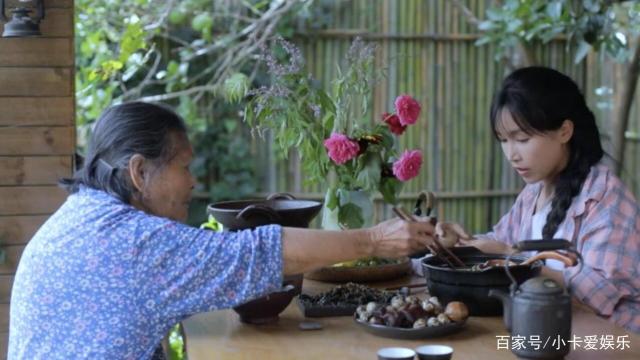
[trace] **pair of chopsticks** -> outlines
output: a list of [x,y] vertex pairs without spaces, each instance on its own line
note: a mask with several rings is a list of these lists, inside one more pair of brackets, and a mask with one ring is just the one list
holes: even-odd
[[[465,267],[464,262],[458,258],[455,254],[441,244],[435,235],[433,238],[435,246],[433,244],[427,245],[428,250],[434,255],[436,256],[446,263],[452,268]],[[406,221],[414,222],[418,220],[412,215],[406,212],[401,206],[395,206],[391,209],[393,209],[394,213],[402,219]]]

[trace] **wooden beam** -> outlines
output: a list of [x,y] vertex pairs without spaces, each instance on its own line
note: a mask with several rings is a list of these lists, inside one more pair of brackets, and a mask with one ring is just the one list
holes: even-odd
[[71,67],[74,65],[73,42],[73,38],[49,38],[35,37],[33,38],[0,38],[0,66],[5,67],[21,67],[32,66],[36,67],[41,66],[57,67],[64,66]]
[[0,304],[0,334],[8,333],[9,329],[10,313],[10,304],[6,303],[8,304]]
[[72,96],[72,68],[14,68],[0,68],[0,96],[26,96],[31,97],[35,96],[64,97]]
[[10,301],[11,287],[12,289],[14,279],[14,275],[0,275],[0,303],[9,303]]
[[42,186],[20,187],[6,186],[8,187],[0,187],[0,199],[3,199],[0,203],[0,215],[41,215],[50,214],[56,211],[67,198],[67,193],[63,189],[56,186]]
[[74,154],[75,150],[74,136],[75,128],[71,126],[67,127],[0,127],[0,155],[70,155]]
[[0,332],[0,359],[4,359],[3,360],[7,358],[8,348],[8,343],[9,333],[7,332]]
[[13,245],[9,246],[2,246],[5,251],[6,261],[2,264],[0,264],[0,275],[10,275],[15,274],[15,272],[25,247],[24,245]]
[[51,215],[27,215],[23,216],[0,216],[0,246],[9,245],[22,245],[26,244],[49,217]]
[[27,126],[40,125],[44,126],[51,125],[62,125],[73,126],[75,121],[74,106],[74,98],[70,96],[68,97],[38,98],[22,97],[0,97],[0,126],[5,125],[16,126],[14,125]]
[[[45,7],[45,16],[40,25],[40,29],[43,37],[60,37],[73,38],[73,8],[49,8]],[[0,25],[0,33],[4,31],[4,21]]]
[[0,186],[5,185],[56,185],[58,181],[61,177],[68,177],[72,175],[72,156],[25,157],[14,156],[14,157],[0,157],[0,169],[4,170],[0,173]]

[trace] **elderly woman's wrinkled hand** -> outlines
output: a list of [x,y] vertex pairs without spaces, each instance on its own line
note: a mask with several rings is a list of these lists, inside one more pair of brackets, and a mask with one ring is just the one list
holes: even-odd
[[396,218],[385,221],[371,228],[370,229],[373,246],[373,255],[383,257],[399,257],[408,255],[423,250],[433,242],[434,227],[429,221],[428,217],[418,218],[418,221],[410,222]]

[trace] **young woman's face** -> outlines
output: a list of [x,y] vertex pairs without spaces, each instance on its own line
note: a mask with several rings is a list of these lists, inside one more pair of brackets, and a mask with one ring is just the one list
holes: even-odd
[[142,192],[142,202],[147,211],[155,215],[183,222],[187,219],[188,213],[188,209],[191,199],[191,192],[195,185],[195,179],[191,174],[189,166],[193,158],[193,151],[188,139],[184,133],[175,133],[171,134],[175,152],[170,161],[159,168],[152,170],[145,182],[144,188]]
[[565,120],[564,124],[557,130],[549,131],[539,134],[530,135],[525,132],[516,124],[509,111],[501,111],[500,118],[496,128],[502,149],[507,159],[527,184],[542,181],[549,183],[566,167],[569,157],[569,150],[568,143],[573,131],[573,125],[571,121]]

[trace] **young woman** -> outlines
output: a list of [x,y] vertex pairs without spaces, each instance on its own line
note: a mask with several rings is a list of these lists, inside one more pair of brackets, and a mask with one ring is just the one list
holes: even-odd
[[244,231],[217,233],[184,225],[194,180],[188,169],[193,156],[183,120],[170,110],[160,106],[143,103],[129,103],[108,108],[96,123],[83,167],[73,178],[63,182],[71,194],[63,205],[39,230],[26,247],[18,267],[12,291],[8,359],[149,359],[163,337],[174,324],[195,313],[230,308],[281,288],[283,275],[302,273],[329,264],[369,255],[396,257],[420,250],[432,241],[433,226],[426,222],[410,223],[394,219],[368,229],[345,231],[329,231],[289,228],[272,225]]
[[640,208],[630,191],[601,161],[604,153],[595,119],[577,85],[568,77],[552,69],[541,67],[529,67],[514,71],[505,79],[491,106],[491,125],[507,159],[526,183],[512,208],[495,226],[492,232],[471,238],[456,224],[437,224],[436,231],[452,231],[460,235],[460,243],[477,247],[486,252],[507,253],[515,242],[527,239],[545,239],[560,238],[571,240],[584,259],[584,269],[572,279],[578,267],[564,269],[549,260],[542,273],[565,285],[567,280],[572,278],[570,285],[576,298],[593,308],[597,313],[634,332],[640,332]]

